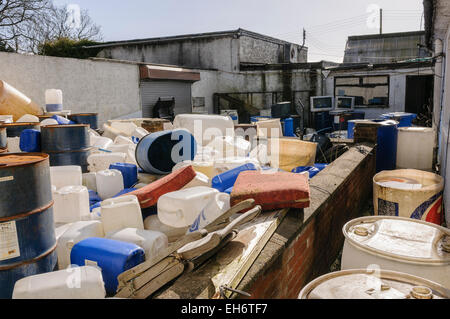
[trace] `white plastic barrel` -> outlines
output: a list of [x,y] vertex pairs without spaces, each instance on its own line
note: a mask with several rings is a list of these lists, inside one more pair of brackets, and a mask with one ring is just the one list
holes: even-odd
[[89,266],[83,266],[51,272],[24,278],[16,282],[13,293],[12,299],[105,299],[106,293],[101,270],[95,267]]
[[343,228],[345,240],[342,258],[342,270],[357,269],[363,269],[371,265],[378,265],[383,269],[403,272],[422,277],[450,288],[450,229],[418,220],[398,217],[374,216],[358,218],[347,223]]
[[198,215],[202,210],[215,196],[219,192],[215,189],[206,187],[195,187],[191,188],[165,194],[159,198],[157,203],[158,217],[161,222],[169,226],[179,228],[189,226],[194,222]]
[[234,124],[232,119],[228,116],[197,114],[181,114],[176,116],[173,122],[173,125],[175,129],[183,128],[188,130],[194,137],[197,143],[202,146],[205,146],[211,142],[216,136],[234,136]]
[[151,260],[161,252],[168,247],[168,237],[164,234],[162,232],[132,228],[128,228],[120,230],[111,233],[107,235],[107,238],[111,239],[135,244],[140,247],[144,249],[145,255],[146,260]]
[[104,152],[100,153],[90,154],[87,160],[89,165],[89,171],[92,172],[98,172],[103,170],[107,170],[111,164],[118,162],[125,162],[127,158],[127,154],[125,153],[112,153]]
[[54,223],[70,223],[79,221],[84,220],[89,220],[90,218],[89,194],[87,188],[83,186],[65,186],[53,192],[54,206],[53,205],[54,219]]
[[450,293],[441,285],[423,278],[400,272],[396,272],[382,269],[359,269],[334,272],[324,275],[307,284],[300,292],[298,299],[391,299],[450,299]]
[[122,173],[118,170],[112,169],[113,170],[106,169],[96,173],[96,184],[97,192],[101,199],[105,200],[110,198],[116,195],[124,189],[124,185]]
[[60,237],[57,242],[57,246],[58,266],[60,270],[67,268],[71,265],[70,258],[70,254],[72,249],[74,245],[83,240],[87,238],[96,237],[104,237],[103,227],[101,221],[80,221],[70,225],[66,231]]
[[396,167],[399,169],[415,169],[429,171],[433,171],[433,158],[435,143],[435,132],[432,128],[418,127],[403,127],[398,129],[397,158]]
[[82,182],[82,171],[80,166],[58,166],[50,167],[51,184],[55,186],[57,190],[63,187],[68,186],[79,186],[83,185]]
[[444,217],[442,208],[444,181],[441,176],[429,172],[409,169],[401,170],[383,171],[374,176],[373,181],[373,200],[375,215],[396,216],[418,219],[434,223],[440,225]]
[[127,228],[131,228],[144,229],[143,219],[139,202],[136,196],[132,195],[126,195],[115,198],[106,200],[101,203],[101,218],[105,234],[108,235],[112,232]]

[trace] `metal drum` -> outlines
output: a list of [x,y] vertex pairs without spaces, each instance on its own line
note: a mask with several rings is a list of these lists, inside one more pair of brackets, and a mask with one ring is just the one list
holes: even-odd
[[316,279],[303,288],[299,295],[298,299],[403,299],[449,299],[450,295],[449,291],[438,283],[404,273],[373,268],[371,269],[355,269],[330,273]]
[[89,125],[83,124],[79,124],[75,125],[55,125],[43,126],[41,129],[41,144],[42,152],[46,153],[50,155],[50,166],[67,166],[74,165],[81,166],[83,173],[87,172],[88,163],[87,159],[90,153]]
[[40,123],[36,123],[32,122],[34,123],[10,123],[0,124],[0,128],[6,128],[8,138],[17,137],[19,137],[23,130],[28,129],[34,129],[39,130],[40,128]]
[[68,119],[78,124],[86,124],[90,125],[90,128],[94,130],[98,130],[98,113],[80,113],[78,114],[72,114],[68,116]]
[[27,276],[53,271],[57,262],[55,233],[53,215],[53,203],[51,189],[49,158],[47,154],[37,153],[19,153],[15,154],[0,154],[0,298],[11,298],[15,282]]

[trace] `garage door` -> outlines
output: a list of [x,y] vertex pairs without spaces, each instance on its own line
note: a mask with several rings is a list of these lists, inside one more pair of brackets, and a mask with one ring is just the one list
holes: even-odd
[[191,94],[191,82],[173,81],[141,81],[141,91],[142,109],[143,117],[153,117],[153,108],[158,100],[159,97],[166,97],[170,96],[175,98],[175,106],[174,110],[175,114],[192,113]]

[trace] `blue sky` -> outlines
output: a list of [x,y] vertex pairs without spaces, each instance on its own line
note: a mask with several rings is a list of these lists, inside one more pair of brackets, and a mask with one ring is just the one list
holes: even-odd
[[228,30],[242,28],[301,44],[302,40],[302,29],[306,28],[307,36],[306,44],[309,48],[309,61],[327,60],[341,62],[347,37],[353,35],[379,33],[378,27],[369,28],[368,20],[373,13],[366,12],[371,4],[383,8],[383,32],[417,31],[423,24],[422,14],[423,10],[422,0],[257,0],[130,0],[126,1],[110,0],[54,0],[58,4],[77,4],[88,11],[93,20],[102,27],[104,41],[123,40],[153,37]]

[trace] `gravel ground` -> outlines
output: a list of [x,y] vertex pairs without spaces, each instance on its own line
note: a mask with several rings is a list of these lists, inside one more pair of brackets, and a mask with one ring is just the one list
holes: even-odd
[[[362,216],[372,216],[373,214],[373,202],[371,197],[368,202],[366,204],[364,210],[363,208],[363,212]],[[330,270],[330,272],[340,271],[341,270],[341,266],[342,250],[341,251],[338,257],[335,262],[331,265]]]

